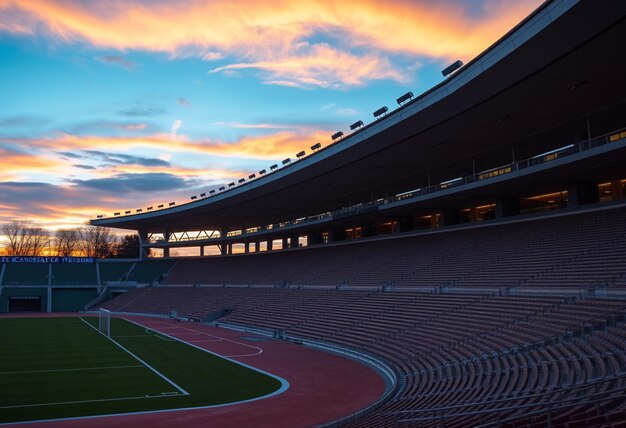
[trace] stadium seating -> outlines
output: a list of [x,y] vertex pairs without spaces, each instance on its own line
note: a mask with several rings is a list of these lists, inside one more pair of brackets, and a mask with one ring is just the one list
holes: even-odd
[[479,287],[567,287],[610,286],[624,283],[626,276],[626,209],[622,208],[554,218],[541,218],[525,222],[478,227],[443,233],[426,233],[408,237],[281,252],[196,259],[179,260],[167,279],[167,284],[248,285],[282,285],[368,287],[440,287],[444,286]]
[[97,285],[98,281],[95,263],[74,264],[64,263],[51,263],[52,279],[52,285]]
[[134,262],[102,262],[102,260],[99,264],[100,278],[102,283],[113,282],[125,281],[128,277],[128,273],[135,264]]
[[2,285],[11,285],[15,284],[20,285],[47,285],[48,283],[49,269],[48,264],[31,264],[7,263],[5,266],[4,277],[3,275]]
[[372,427],[399,426],[545,426],[549,422],[556,426],[608,426],[626,417],[623,392],[626,387],[626,294],[623,289],[626,246],[626,210],[620,208],[561,217],[360,243],[265,254],[178,260],[167,280],[172,285],[134,289],[102,305],[114,311],[160,314],[177,313],[200,319],[226,309],[220,324],[259,329],[297,339],[309,339],[368,352],[387,362],[396,370],[399,380],[396,393],[379,408],[351,422],[347,426]]

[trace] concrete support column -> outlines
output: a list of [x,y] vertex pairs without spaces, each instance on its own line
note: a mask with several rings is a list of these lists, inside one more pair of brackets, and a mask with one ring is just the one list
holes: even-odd
[[460,220],[459,210],[455,208],[448,208],[450,209],[445,209],[441,211],[440,216],[440,226],[447,226],[452,225],[459,224]]
[[139,260],[143,260],[147,258],[147,256],[144,245],[148,243],[148,234],[146,230],[141,228],[138,232],[140,248],[139,251]]
[[220,250],[221,255],[226,255],[227,253],[227,244],[225,243],[221,243],[223,244],[219,244],[218,246]]
[[[169,242],[170,237],[171,235],[170,233],[166,228],[163,232],[164,241]],[[169,247],[165,247],[163,250],[163,257],[165,258],[169,258],[170,256],[170,249]]]
[[614,200],[618,200],[623,198],[624,197],[623,190],[620,180],[616,180],[618,181],[612,181],[611,184],[610,188],[611,192],[611,199]]
[[439,226],[438,217],[437,219],[437,214],[431,214],[430,218],[431,228],[436,228]]
[[267,241],[267,251],[272,251],[273,247],[273,239],[272,241],[271,239]]
[[520,211],[519,206],[519,198],[501,198],[496,201],[495,214],[496,218],[501,218],[516,215],[518,215]]
[[283,237],[285,238],[282,238],[282,249],[286,249],[289,248],[289,239],[287,237]]
[[402,232],[411,231],[415,229],[415,219],[412,217],[404,217],[406,218],[401,218],[397,221],[399,232]]
[[250,251],[250,244],[251,243],[248,242],[244,243],[244,251],[245,253],[249,253]]
[[255,252],[259,252],[260,250],[260,242],[254,242],[254,246]]
[[377,224],[373,223],[362,224],[362,236],[365,237],[369,237],[376,236],[377,234],[377,230],[376,225]]
[[598,188],[597,184],[593,183],[586,183],[576,182],[568,184],[568,206],[572,207],[587,204],[595,203],[599,201],[599,195]]
[[318,232],[312,232],[307,235],[308,245],[314,245],[323,243],[323,240],[322,233]]
[[470,222],[476,222],[478,219],[478,215],[476,207],[472,207],[471,209],[470,207],[469,218]]
[[234,244],[230,243],[228,244],[227,245],[227,254],[232,255],[233,253],[233,245]]
[[290,248],[299,248],[300,244],[299,243],[299,237],[298,235],[294,235],[290,237]]
[[205,256],[205,248],[202,244],[199,248],[200,252],[200,256],[203,257]]
[[330,236],[329,242],[344,241],[346,238],[346,234],[344,229],[334,229],[336,230],[332,230],[329,234],[329,238]]

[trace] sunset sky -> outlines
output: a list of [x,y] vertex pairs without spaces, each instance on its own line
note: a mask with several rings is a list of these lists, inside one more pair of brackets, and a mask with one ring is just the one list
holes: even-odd
[[372,112],[385,104],[394,109],[396,97],[410,90],[417,95],[443,80],[440,70],[458,58],[467,63],[541,4],[539,0],[405,1],[306,1],[288,0],[196,1],[0,0],[0,223],[16,219],[31,221],[50,229],[79,225],[98,215],[172,201],[185,202],[193,195],[245,176],[320,142],[328,145],[332,132],[346,131],[355,120],[372,121]]

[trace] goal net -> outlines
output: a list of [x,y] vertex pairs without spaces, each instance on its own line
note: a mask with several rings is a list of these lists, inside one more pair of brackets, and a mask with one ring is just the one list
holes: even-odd
[[111,314],[109,310],[104,309],[100,308],[99,311],[99,316],[98,329],[107,336],[110,337],[110,326]]

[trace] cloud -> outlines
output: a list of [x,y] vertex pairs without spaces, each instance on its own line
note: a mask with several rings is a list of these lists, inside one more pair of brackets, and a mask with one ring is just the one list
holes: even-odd
[[96,170],[96,167],[90,165],[74,164],[73,167],[86,170]]
[[70,127],[69,129],[72,133],[76,133],[80,134],[85,133],[92,133],[100,131],[113,131],[126,132],[139,132],[147,130],[149,128],[154,128],[154,125],[150,125],[142,122],[120,122],[108,120],[94,120],[92,121],[80,122]]
[[178,129],[181,127],[182,123],[182,121],[177,119],[178,120],[174,120],[173,124],[172,124],[170,132],[170,136],[171,140],[176,140],[177,134]]
[[184,98],[177,98],[177,100],[176,100],[178,104],[184,107],[189,107],[191,106],[191,102],[188,99]]
[[202,55],[202,59],[206,61],[213,61],[218,60],[223,58],[224,56],[222,53],[218,52],[208,52]]
[[85,150],[84,153],[93,158],[94,157],[104,162],[121,165],[138,165],[151,167],[154,166],[171,167],[170,163],[164,160],[156,158],[149,158],[145,157],[119,153],[106,152],[91,150]]
[[82,180],[79,179],[69,180],[72,184],[82,187],[104,191],[111,193],[146,192],[156,192],[180,189],[186,189],[193,188],[201,184],[201,180],[187,179],[172,174],[160,173],[144,173],[140,174],[134,173],[127,173],[125,174],[119,174],[111,177]]
[[98,60],[103,63],[109,65],[114,65],[119,66],[125,69],[130,71],[134,70],[137,64],[135,62],[128,60],[122,56],[116,55],[108,55],[106,56],[98,57]]
[[[187,200],[196,188],[184,188],[176,190],[168,190],[157,193],[139,191],[119,192],[116,187],[109,188],[105,186],[101,189],[98,184],[87,185],[68,183],[61,185],[38,182],[10,182],[0,182],[0,223],[16,220],[30,221],[47,228],[52,229],[83,226],[88,218],[95,218],[97,214],[108,213],[132,207],[146,207],[172,200],[178,201]],[[130,188],[136,187],[138,183],[131,177],[125,177]],[[166,178],[160,180],[167,182]],[[186,182],[191,185],[196,183]]]
[[45,118],[37,116],[23,115],[13,116],[0,119],[0,127],[5,128],[20,128],[25,127],[30,128],[43,126],[49,122],[49,120]]
[[208,73],[214,73],[237,70],[255,69],[262,72],[261,76],[266,84],[289,86],[305,88],[320,87],[338,89],[348,86],[360,86],[370,80],[388,79],[404,83],[408,83],[408,76],[386,58],[373,54],[364,54],[358,55],[341,51],[327,44],[301,46],[296,55],[249,63],[239,63],[226,65],[212,69]]
[[358,114],[360,113],[356,110],[352,108],[339,108],[335,110],[337,114],[344,116],[353,116]]
[[[293,129],[301,129],[301,131],[289,130],[282,130],[266,135],[246,136],[234,141],[212,140],[205,139],[191,140],[185,135],[177,134],[174,140],[171,134],[156,134],[145,136],[115,136],[75,135],[64,133],[60,133],[47,138],[16,138],[7,140],[9,143],[42,150],[49,150],[53,148],[61,154],[74,153],[91,150],[109,153],[114,149],[127,151],[134,149],[149,149],[161,152],[170,153],[175,152],[180,155],[186,153],[202,155],[274,160],[295,155],[298,151],[305,150],[316,141],[328,141],[332,130],[316,128],[306,125],[299,127],[294,125]],[[178,131],[180,125],[174,122],[172,130]]]
[[[53,43],[81,43],[108,50],[161,52],[173,59],[195,57],[210,61],[225,59],[222,52],[228,52],[231,63],[213,68],[213,72],[234,73],[247,71],[256,72],[265,83],[291,86],[339,88],[362,85],[374,79],[383,79],[405,82],[413,76],[404,69],[405,61],[414,63],[416,58],[425,57],[446,63],[457,58],[468,60],[484,49],[538,6],[542,0],[522,0],[514,2],[485,0],[472,3],[472,8],[460,2],[415,0],[390,0],[383,3],[373,0],[349,0],[338,2],[319,0],[296,2],[289,0],[276,0],[270,3],[259,0],[158,2],[133,0],[112,0],[104,3],[92,1],[87,8],[83,3],[60,0],[31,0],[27,2],[0,0],[0,31],[14,34],[44,37]],[[110,56],[113,63],[123,66],[123,57]]]
[[134,108],[122,110],[118,112],[118,115],[130,117],[150,117],[163,115],[167,113],[167,110],[161,108],[155,107],[137,107],[139,108]]

